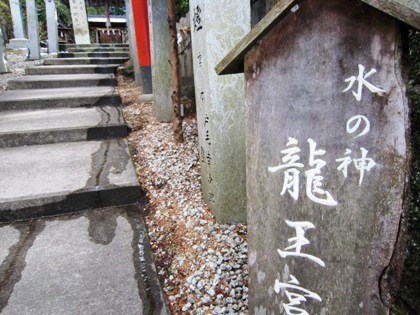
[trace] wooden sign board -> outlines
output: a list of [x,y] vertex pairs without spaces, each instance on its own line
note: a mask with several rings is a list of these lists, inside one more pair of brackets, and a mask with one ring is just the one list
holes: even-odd
[[390,290],[388,269],[396,249],[401,217],[405,204],[408,168],[408,108],[400,61],[399,25],[396,20],[372,7],[357,1],[331,0],[307,0],[294,7],[245,57],[246,99],[248,116],[247,155],[247,180],[249,241],[250,291],[249,309],[251,314],[386,314]]

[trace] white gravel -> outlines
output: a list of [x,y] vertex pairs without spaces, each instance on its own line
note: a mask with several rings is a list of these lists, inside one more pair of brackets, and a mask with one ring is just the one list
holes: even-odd
[[41,56],[42,59],[33,61],[27,60],[27,50],[6,49],[6,59],[7,63],[10,73],[0,73],[0,93],[6,90],[8,80],[20,77],[24,75],[25,68],[30,67],[37,65],[42,64],[43,59],[52,58],[53,56],[46,53],[42,53]]
[[171,124],[157,122],[154,118],[151,104],[143,103],[124,108],[124,117],[133,125],[138,116],[146,119],[138,130],[133,131],[129,136],[129,140],[140,181],[150,200],[150,208],[145,219],[161,282],[173,314],[248,314],[248,278],[246,226],[242,224],[230,225],[217,223],[202,198],[199,155],[198,151],[197,126],[195,118],[184,119],[183,126],[185,142],[179,145],[173,142]]

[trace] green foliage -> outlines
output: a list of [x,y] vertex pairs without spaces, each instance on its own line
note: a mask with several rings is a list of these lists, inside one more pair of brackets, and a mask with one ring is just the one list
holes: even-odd
[[2,18],[4,17],[3,14],[5,14],[9,13],[9,9],[8,2],[4,0],[0,0],[0,11],[2,14]]
[[177,20],[185,16],[185,15],[189,10],[189,0],[175,0],[175,7]]
[[10,11],[9,6],[9,2],[6,0],[0,0],[0,25],[3,35],[5,39],[12,37],[12,29],[11,25],[12,23]]
[[103,6],[88,6],[86,7],[87,15],[105,15],[105,7]]
[[68,26],[68,25],[72,24],[71,16],[71,12],[69,7],[69,3],[68,0],[56,0],[56,6],[58,18],[61,22]]
[[112,6],[110,8],[110,14],[113,15],[124,15],[126,14],[125,7],[125,6],[122,7]]
[[[105,15],[105,7],[103,6],[87,6],[86,8],[88,16],[89,15]],[[121,7],[111,6],[109,7],[110,13],[110,15],[125,15],[125,7]]]
[[39,36],[41,40],[45,40],[48,36],[47,35],[47,31],[46,24],[47,26],[46,19],[46,13],[45,4],[44,0],[36,0],[36,4],[38,13],[39,33]]

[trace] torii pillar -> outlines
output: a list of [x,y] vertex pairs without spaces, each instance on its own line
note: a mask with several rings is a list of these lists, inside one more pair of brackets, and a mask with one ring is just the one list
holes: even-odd
[[39,32],[38,13],[36,5],[35,0],[27,0],[26,3],[27,18],[28,34],[29,42],[28,46],[29,52],[29,59],[36,60],[40,59],[40,49]]
[[136,38],[140,68],[142,82],[143,94],[149,95],[151,99],[153,91],[152,86],[151,63],[150,47],[149,30],[148,13],[147,0],[137,0],[132,2],[132,7],[133,17],[135,28]]
[[23,48],[27,48],[28,42],[28,41],[25,37],[24,33],[24,29],[22,20],[22,16],[20,7],[19,0],[10,0],[9,3],[12,17],[14,36],[14,38],[10,40],[8,45],[7,43],[7,48],[17,48],[15,49]]
[[50,54],[53,53],[57,53],[58,51],[58,37],[57,18],[57,14],[55,2],[54,0],[47,0],[45,1],[46,9],[47,23],[48,39],[48,51]]

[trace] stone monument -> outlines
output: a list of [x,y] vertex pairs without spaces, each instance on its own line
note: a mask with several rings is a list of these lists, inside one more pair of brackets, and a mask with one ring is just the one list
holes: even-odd
[[73,25],[74,36],[76,44],[90,44],[90,37],[88,24],[85,5],[85,0],[70,0],[70,7]]
[[199,138],[203,196],[219,222],[242,222],[246,220],[245,159],[245,143],[244,78],[242,74],[220,77],[215,73],[214,68],[219,60],[235,45],[250,28],[250,20],[249,3],[237,0],[227,2],[219,0],[190,0],[190,8],[195,92]]
[[171,78],[171,66],[169,62],[170,58],[169,54],[170,50],[169,45],[169,27],[167,18],[168,16],[167,0],[149,0],[149,25],[151,49],[152,80],[154,89],[153,88],[154,110],[158,121],[168,122],[172,121],[173,111],[171,96],[172,87]]

